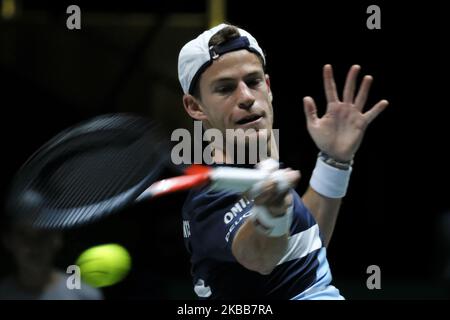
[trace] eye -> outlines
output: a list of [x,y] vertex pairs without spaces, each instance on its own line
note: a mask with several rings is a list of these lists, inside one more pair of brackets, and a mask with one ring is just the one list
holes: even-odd
[[234,86],[230,85],[221,85],[223,86],[218,86],[215,90],[215,92],[222,94],[227,94],[233,91],[234,90]]
[[256,87],[261,84],[262,80],[261,78],[252,78],[254,79],[250,79],[246,81],[246,83],[248,87],[252,88]]

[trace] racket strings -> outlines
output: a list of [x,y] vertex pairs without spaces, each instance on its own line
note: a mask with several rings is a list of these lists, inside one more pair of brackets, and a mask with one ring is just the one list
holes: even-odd
[[[68,208],[91,204],[111,197],[131,188],[143,178],[148,173],[151,168],[149,166],[154,162],[148,155],[152,152],[144,152],[146,144],[138,140],[134,143],[125,149],[120,147],[110,146],[90,152],[80,154],[73,158],[64,162],[64,165],[59,167],[51,173],[43,187],[43,191],[48,197],[50,206],[57,208]],[[146,162],[141,160],[146,158]]]
[[162,169],[162,164],[168,160],[167,146],[154,125],[141,118],[108,116],[104,119],[97,119],[86,124],[66,130],[46,144],[29,159],[16,180],[15,196],[15,214],[34,219],[36,225],[44,227],[65,227],[92,220],[116,210],[131,202],[142,192]]

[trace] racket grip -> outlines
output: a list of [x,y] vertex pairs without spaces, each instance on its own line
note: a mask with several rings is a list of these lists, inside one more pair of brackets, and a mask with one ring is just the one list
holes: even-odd
[[248,190],[256,185],[256,186],[260,184],[268,178],[271,173],[265,170],[255,169],[238,168],[232,167],[220,167],[214,169],[210,174],[211,183],[210,188],[214,190],[228,190],[236,192],[243,192]]

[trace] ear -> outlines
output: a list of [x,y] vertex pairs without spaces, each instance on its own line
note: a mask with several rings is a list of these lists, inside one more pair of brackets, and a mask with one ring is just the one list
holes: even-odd
[[272,103],[273,97],[270,85],[270,78],[268,74],[265,74],[265,81],[267,86],[269,98],[270,98],[270,102]]
[[189,94],[185,94],[183,97],[183,104],[186,111],[189,115],[192,118],[196,120],[205,120],[208,118],[207,117],[204,112],[201,104],[200,101],[193,96]]

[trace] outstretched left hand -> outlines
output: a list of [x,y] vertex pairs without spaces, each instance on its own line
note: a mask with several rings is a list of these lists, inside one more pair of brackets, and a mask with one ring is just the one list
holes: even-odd
[[388,100],[382,100],[377,103],[370,109],[364,113],[362,112],[366,101],[373,78],[367,75],[363,78],[362,83],[355,98],[356,79],[360,69],[359,65],[353,65],[350,69],[348,73],[343,93],[343,99],[341,102],[338,96],[331,65],[325,65],[323,69],[324,84],[327,101],[327,107],[326,112],[320,119],[317,115],[317,108],[313,99],[310,97],[304,97],[304,109],[307,121],[307,127],[310,134],[317,147],[322,151],[339,161],[346,162],[352,160],[361,143],[367,126],[388,106]]

